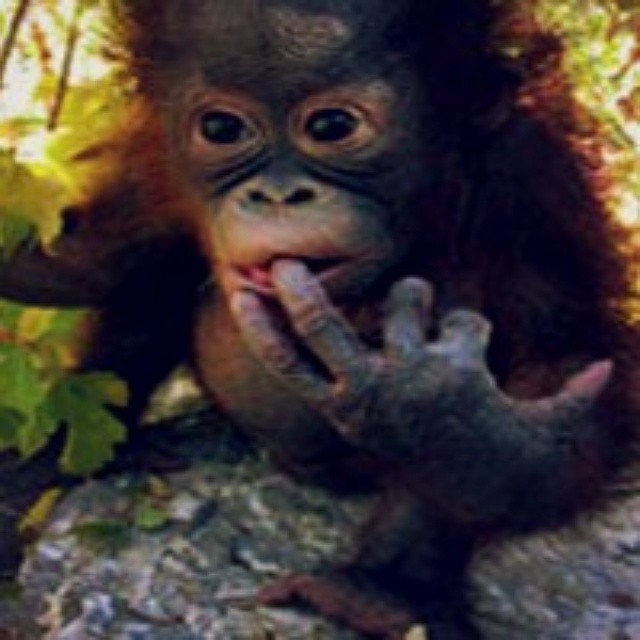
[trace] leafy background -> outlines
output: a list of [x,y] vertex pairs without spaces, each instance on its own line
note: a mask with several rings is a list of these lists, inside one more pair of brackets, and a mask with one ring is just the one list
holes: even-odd
[[[18,245],[39,238],[47,247],[59,232],[61,208],[82,196],[96,167],[76,160],[79,153],[106,136],[122,116],[130,88],[109,50],[104,9],[108,0],[0,0],[0,254],[9,255]],[[105,408],[126,404],[127,390],[111,373],[75,374],[77,335],[86,313],[81,310],[55,310],[22,306],[0,299],[0,449],[17,448],[24,457],[35,454],[58,429],[66,428],[66,443],[59,462],[65,471],[81,475],[90,475],[112,457],[114,446],[125,438],[125,429]],[[640,7],[640,0],[522,0],[523,7],[562,35],[567,46],[564,63],[581,103],[596,117],[606,144],[606,160],[615,185],[611,192],[611,207],[621,223],[635,230],[634,245],[640,245]]]

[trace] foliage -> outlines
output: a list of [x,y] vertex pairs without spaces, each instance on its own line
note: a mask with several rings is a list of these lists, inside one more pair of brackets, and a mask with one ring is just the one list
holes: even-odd
[[609,148],[607,168],[617,187],[612,193],[613,205],[623,223],[635,227],[640,227],[640,108],[640,0],[539,0],[539,13],[543,23],[561,34],[566,45],[565,65],[575,87],[576,96],[598,120]]
[[69,369],[74,360],[73,345],[81,313],[77,311],[60,312],[49,309],[25,308],[3,301],[0,306],[0,449],[17,448],[23,456],[28,457],[39,451],[63,424],[66,428],[66,440],[61,459],[61,466],[65,471],[76,474],[90,474],[111,458],[114,446],[125,439],[125,429],[107,410],[104,405],[123,406],[127,400],[126,386],[109,373],[70,373]]
[[[128,86],[109,60],[103,9],[109,0],[0,0],[0,241],[0,258],[36,236],[47,246],[55,239],[60,227],[59,210],[83,194],[84,187],[100,168],[81,158],[92,155],[80,153],[104,138],[116,122],[127,100]],[[125,437],[123,427],[105,408],[126,402],[126,388],[110,374],[73,374],[75,359],[73,344],[83,317],[83,312],[28,308],[0,301],[0,448],[16,448],[25,456],[34,455],[59,428],[66,428],[66,443],[61,458],[62,468],[75,474],[90,474],[111,458],[114,445]],[[523,9],[535,7],[541,20],[561,33],[567,43],[566,65],[581,101],[597,116],[609,143],[609,164],[620,188],[613,193],[613,204],[625,224],[640,228],[640,118],[640,0],[539,0],[535,3],[521,0]],[[148,527],[161,526],[164,516],[152,505],[140,510],[139,519]]]
[[19,526],[21,533],[28,535],[39,530],[46,524],[53,509],[63,493],[62,488],[54,487],[42,493],[38,500],[31,506],[21,519]]
[[[48,246],[60,231],[60,210],[80,197],[96,168],[90,161],[77,160],[81,151],[101,140],[116,123],[127,96],[97,55],[101,46],[95,14],[99,2],[83,0],[67,0],[63,2],[0,0],[0,54],[0,144],[0,259],[36,238]],[[88,476],[113,457],[114,446],[125,439],[125,428],[107,408],[126,405],[127,393],[125,385],[109,372],[85,374],[72,371],[76,362],[75,343],[86,314],[82,311],[27,308],[0,299],[0,449],[15,448],[25,457],[35,455],[61,427],[65,429],[65,444],[59,461],[63,471]],[[5,50],[11,27],[19,29],[10,51]],[[81,45],[78,41],[79,33],[87,34]]]

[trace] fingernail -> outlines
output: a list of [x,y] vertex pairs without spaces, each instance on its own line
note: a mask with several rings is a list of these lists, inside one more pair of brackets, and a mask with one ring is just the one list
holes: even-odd
[[286,285],[293,287],[299,286],[309,281],[312,276],[304,262],[299,260],[289,259],[281,259],[275,261],[272,267],[271,273],[274,280]]
[[607,385],[612,377],[614,366],[612,360],[602,360],[594,363],[587,367],[583,374],[582,380],[586,387],[591,389],[594,395],[599,395]]

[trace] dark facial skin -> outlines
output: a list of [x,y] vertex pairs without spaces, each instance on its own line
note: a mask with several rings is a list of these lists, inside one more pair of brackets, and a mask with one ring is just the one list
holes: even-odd
[[[344,17],[299,8],[299,3],[262,3],[261,30],[250,24],[221,25],[223,36],[210,38],[214,44],[228,39],[246,43],[245,50],[235,51],[233,59],[216,48],[209,53],[217,64],[191,79],[178,98],[179,143],[196,188],[206,194],[211,215],[209,229],[217,279],[227,298],[244,287],[273,298],[275,292],[269,277],[270,265],[278,258],[298,258],[304,261],[336,298],[342,298],[367,288],[408,250],[410,236],[415,235],[416,208],[427,198],[425,182],[406,178],[400,159],[405,152],[426,159],[410,169],[417,176],[428,171],[421,103],[425,100],[416,78],[401,64],[390,60],[362,75],[361,56],[373,60],[379,43],[372,33],[359,34],[360,24],[350,15],[355,4],[346,2]],[[257,48],[267,61],[262,74],[253,61]],[[345,53],[355,45],[363,52],[352,61]]]

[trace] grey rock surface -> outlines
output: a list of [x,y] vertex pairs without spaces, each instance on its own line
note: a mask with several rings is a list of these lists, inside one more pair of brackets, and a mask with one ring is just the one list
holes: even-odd
[[584,517],[573,525],[556,532],[536,535],[493,545],[477,556],[473,572],[475,591],[474,602],[478,616],[490,640],[640,640],[640,489],[629,487],[629,491],[612,501],[606,510]]
[[[356,636],[309,612],[261,607],[254,603],[255,592],[272,577],[294,571],[309,570],[347,551],[351,533],[367,512],[369,499],[335,499],[319,489],[300,486],[280,473],[218,419],[195,418],[179,429],[169,442],[176,452],[191,459],[187,470],[162,475],[122,473],[86,483],[73,491],[58,506],[46,531],[32,550],[20,576],[22,593],[0,597],[0,640],[322,640],[356,640]],[[474,606],[488,640],[640,640],[640,488],[630,481],[608,510],[585,518],[561,531],[495,543],[479,554],[473,569]],[[409,640],[427,638],[425,631],[416,627]]]

